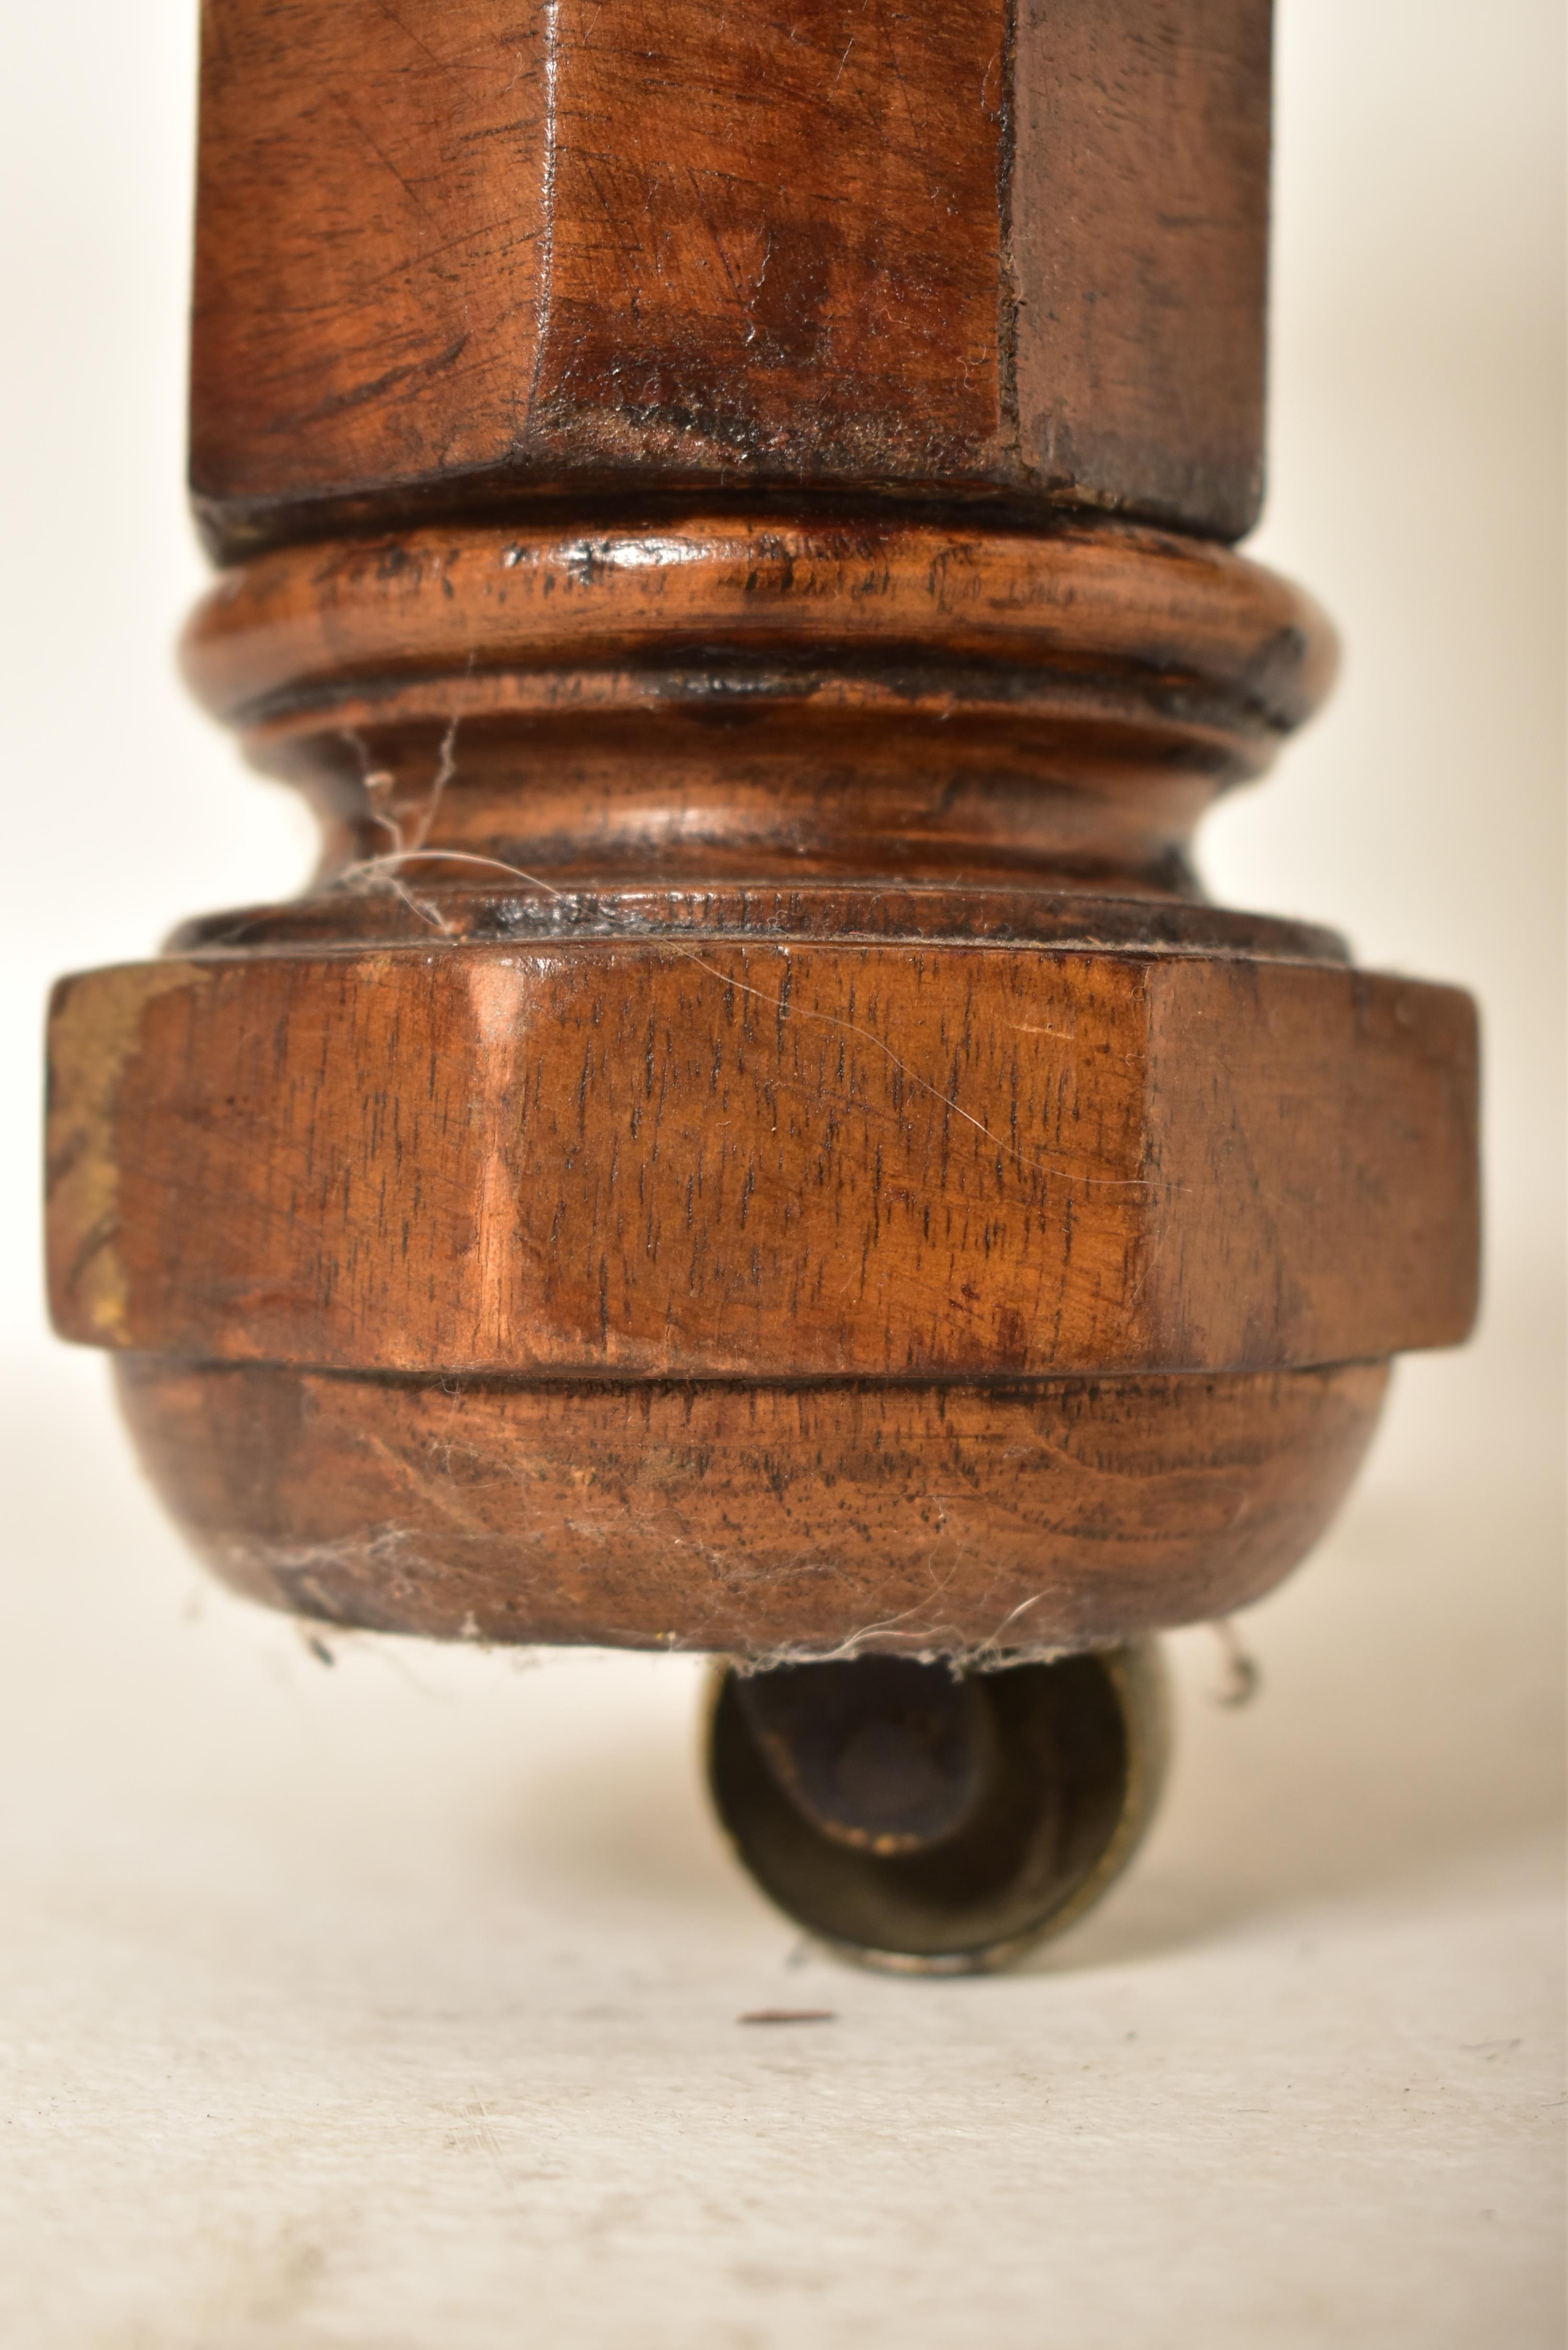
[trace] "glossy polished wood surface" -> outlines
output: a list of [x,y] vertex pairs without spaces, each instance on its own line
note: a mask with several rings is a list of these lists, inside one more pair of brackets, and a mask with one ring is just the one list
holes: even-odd
[[320,519],[495,504],[531,495],[767,489],[1107,506],[1233,538],[1254,520],[1261,489],[1270,0],[956,0],[870,12],[860,2],[550,0],[514,8],[474,0],[205,0],[193,329],[192,474],[201,515],[221,551],[321,528]]
[[324,879],[418,857],[422,883],[514,879],[544,887],[837,876],[863,883],[1027,878],[1163,894],[1192,889],[1187,859],[1193,826],[1216,792],[1259,772],[1325,691],[1334,660],[1333,634],[1308,598],[1228,551],[1127,525],[998,534],[919,523],[752,519],[704,515],[634,532],[451,528],[275,551],[223,576],[187,632],[186,673],[208,709],[238,728],[254,761],[306,790],[328,823]]
[[67,982],[58,1003],[51,1151],[64,1176],[54,1219],[53,1307],[63,1330],[100,1343],[217,1359],[273,1359],[361,1369],[691,1378],[919,1377],[1232,1369],[1369,1359],[1461,1336],[1474,1310],[1474,1030],[1459,993],[1322,967],[966,946],[735,946],[431,947],[370,955],[216,957]]
[[1331,931],[1209,905],[1191,863],[1192,831],[1215,795],[1261,774],[1331,682],[1334,638],[1309,598],[1229,549],[1260,495],[1269,0],[915,0],[903,10],[595,0],[205,0],[192,383],[192,491],[223,570],[186,635],[190,682],[258,766],[304,792],[322,821],[321,865],[300,899],[193,919],[156,962],[62,982],[51,1023],[50,1273],[57,1326],[118,1354],[130,1424],[168,1505],[223,1575],[326,1619],[461,1637],[617,1641],[817,1656],[851,1644],[1008,1656],[1119,1640],[1256,1597],[1315,1539],[1366,1442],[1394,1351],[1460,1338],[1477,1291],[1475,1023],[1455,991],[1355,971]]
[[1246,773],[1319,704],[1333,677],[1335,642],[1323,613],[1301,589],[1228,550],[1148,528],[1061,522],[1047,530],[984,530],[888,517],[840,521],[715,512],[631,528],[450,526],[275,550],[223,574],[187,630],[184,666],[193,691],[216,718],[265,730],[365,693],[441,680],[447,710],[506,677],[520,702],[531,678],[536,709],[581,700],[589,680],[609,678],[616,695],[662,710],[681,694],[720,710],[743,677],[750,704],[836,685],[836,710],[881,682],[886,702],[924,693],[937,708],[967,683],[977,701],[1009,702],[1032,687],[1088,685],[1176,720],[1184,703],[1227,717],[1241,746],[1259,745]]
[[1259,1376],[1028,1382],[1024,1385],[540,1383],[362,1378],[267,1366],[198,1366],[133,1354],[118,1358],[120,1395],[151,1480],[205,1561],[246,1595],[328,1623],[453,1638],[709,1649],[742,1655],[880,1648],[992,1659],[1086,1646],[1239,1607],[1266,1590],[1308,1550],[1345,1493],[1374,1428],[1388,1375],[1381,1364]]

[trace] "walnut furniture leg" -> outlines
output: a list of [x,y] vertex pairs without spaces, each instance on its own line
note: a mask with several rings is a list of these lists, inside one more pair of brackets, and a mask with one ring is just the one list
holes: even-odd
[[718,1809],[761,1883],[815,1931],[883,1964],[941,1970],[997,1962],[1082,1910],[1129,1854],[1157,1794],[1165,1732],[1153,1635],[1257,1598],[1308,1551],[1355,1472],[1396,1353],[1462,1338],[1477,1286],[1476,1027],[1462,993],[1355,969],[1333,933],[1210,905],[1188,855],[1209,800],[1262,770],[1331,681],[1332,635],[1304,595],[1232,551],[1260,504],[1270,54],[1269,0],[936,0],[868,16],[857,0],[659,0],[204,1],[192,417],[193,499],[220,573],[184,643],[193,692],[321,816],[322,864],[303,897],[191,921],[153,962],[63,980],[51,1012],[49,1237],[53,1314],[65,1336],[112,1349],[133,1437],[170,1509],[218,1575],[259,1599],[328,1623],[438,1637],[693,1648],[728,1659],[713,1692],[710,1760]]

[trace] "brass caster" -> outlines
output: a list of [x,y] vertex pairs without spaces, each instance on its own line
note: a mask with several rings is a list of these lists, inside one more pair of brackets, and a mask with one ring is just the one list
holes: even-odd
[[1163,1781],[1168,1742],[1167,1684],[1156,1645],[1142,1641],[1110,1650],[980,1670],[881,1655],[753,1670],[730,1663],[717,1669],[710,1713],[708,1770],[714,1806],[743,1864],[768,1898],[814,1935],[866,1966],[903,1973],[955,1974],[1002,1968],[1073,1922],[1102,1897],[1130,1859],[1152,1818]]

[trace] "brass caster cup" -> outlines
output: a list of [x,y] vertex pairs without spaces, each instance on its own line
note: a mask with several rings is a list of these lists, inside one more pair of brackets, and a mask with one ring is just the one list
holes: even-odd
[[1111,1650],[978,1670],[882,1655],[753,1671],[728,1662],[716,1669],[710,1712],[708,1769],[714,1805],[743,1864],[768,1898],[811,1933],[858,1962],[888,1971],[951,1975],[1004,1968],[1075,1921],[1102,1897],[1130,1860],[1153,1816],[1167,1765],[1168,1710],[1166,1677],[1154,1642],[1137,1642]]

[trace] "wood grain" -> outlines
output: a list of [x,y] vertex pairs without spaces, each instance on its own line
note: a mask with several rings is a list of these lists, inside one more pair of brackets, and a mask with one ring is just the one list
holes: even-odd
[[753,1656],[842,1648],[1024,1654],[1085,1646],[1226,1612],[1262,1595],[1313,1544],[1345,1492],[1374,1426],[1387,1377],[1381,1364],[1255,1377],[1044,1382],[1026,1387],[551,1385],[368,1379],[265,1367],[201,1367],[129,1355],[119,1359],[120,1398],[151,1475],[189,1537],[217,1573],[249,1596],[326,1622],[452,1638],[706,1648]]
[[1223,537],[1239,537],[1255,523],[1262,504],[1270,126],[1271,8],[1250,0],[1019,0],[1015,55],[1017,127],[1011,209],[1012,276],[1017,286],[1016,389],[1021,461],[1039,477],[1096,503],[1192,521]]
[[1000,0],[916,0],[893,13],[849,0],[664,0],[659,9],[566,0],[514,9],[475,0],[204,0],[192,369],[192,487],[213,542],[227,550],[397,504],[455,511],[529,493],[667,494],[768,486],[1106,504],[1232,536],[1253,517],[1259,462],[1269,0],[1144,0],[1011,10]]
[[1149,695],[1204,695],[1276,738],[1311,715],[1333,680],[1335,639],[1320,607],[1276,573],[1226,550],[1143,527],[1060,524],[1047,531],[981,529],[891,515],[852,523],[781,514],[763,521],[731,512],[615,530],[535,519],[529,525],[448,526],[273,551],[229,569],[198,609],[184,640],[186,679],[211,713],[236,726],[265,725],[343,691],[396,688],[400,679],[518,671],[550,675],[689,663],[694,692],[731,658],[746,662],[763,684],[781,653],[857,673],[868,658],[884,665],[1093,674]]
[[257,765],[303,789],[323,820],[322,865],[301,899],[187,923],[162,961],[62,982],[51,1017],[49,1269],[57,1326],[118,1354],[129,1418],[161,1493],[222,1575],[326,1621],[458,1636],[810,1651],[863,1640],[948,1652],[1101,1644],[1245,1603],[1314,1540],[1366,1440],[1393,1352],[1463,1336],[1477,1284],[1475,1015],[1456,992],[1353,971],[1332,935],[1205,904],[1189,844],[1213,795],[1260,773],[1329,684],[1334,639],[1309,598],[1221,546],[1253,518],[1260,491],[1271,0],[204,0],[192,390],[192,487],[209,543],[230,562],[186,637],[187,676]]
[[[1462,1336],[1474,1307],[1474,1030],[1459,993],[1320,966],[944,946],[603,946],[462,950],[194,960],[150,1001],[138,973],[66,982],[57,1018],[109,1027],[122,994],[111,1111],[78,1101],[66,1069],[53,1093],[51,1151],[72,1173],[50,1236],[54,1311],[63,1330],[137,1349],[368,1368],[670,1377],[930,1377],[1248,1368],[1374,1357]],[[99,1156],[118,1217],[85,1231],[71,1207]],[[109,1258],[120,1314],[88,1330],[78,1295]]]
[[1307,597],[1228,551],[1127,525],[1004,533],[889,517],[876,524],[727,515],[624,532],[553,525],[449,528],[274,551],[226,573],[199,610],[185,639],[186,674],[209,710],[238,728],[253,761],[306,790],[327,820],[327,875],[406,849],[493,859],[559,888],[613,877],[693,881],[815,874],[968,881],[1021,873],[1092,887],[1187,892],[1191,830],[1215,793],[1260,772],[1326,691],[1335,657],[1332,630]]

